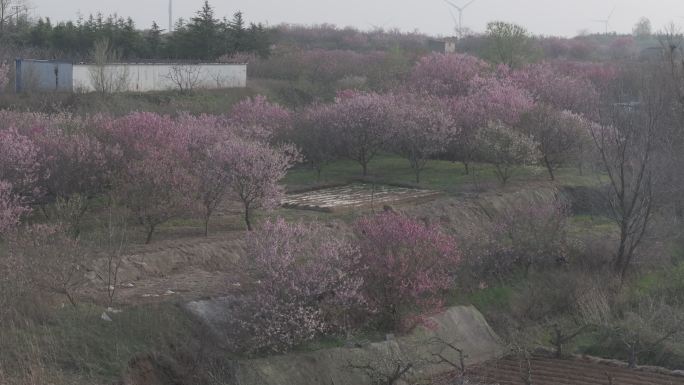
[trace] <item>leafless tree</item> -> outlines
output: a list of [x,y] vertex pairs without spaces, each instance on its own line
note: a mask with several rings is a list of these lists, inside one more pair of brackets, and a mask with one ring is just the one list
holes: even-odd
[[31,285],[41,291],[65,296],[71,305],[76,306],[76,291],[86,283],[85,272],[85,263],[88,252],[80,240],[74,238],[61,226],[36,225],[29,228],[21,234],[16,247],[17,259],[27,273],[27,278]]
[[172,82],[179,92],[184,94],[192,92],[200,83],[201,70],[200,66],[176,64],[171,67],[166,77],[168,79]]
[[551,326],[553,330],[551,338],[551,342],[554,347],[555,353],[555,357],[559,359],[563,358],[563,349],[564,345],[570,342],[582,334],[587,332],[591,329],[593,325],[589,324],[585,324],[570,330],[569,331],[563,328],[560,323],[555,323]]
[[416,366],[413,362],[409,360],[400,353],[389,346],[386,351],[379,352],[361,363],[354,362],[350,362],[346,365],[346,369],[362,371],[369,377],[373,385],[395,385],[406,378],[409,373]]
[[[429,342],[437,348],[437,350],[431,354],[437,359],[434,363],[441,364],[446,364],[459,371],[459,375],[461,378],[465,377],[466,371],[465,359],[469,356],[459,347],[456,341],[450,342],[438,337],[434,337]],[[449,356],[454,354],[455,352],[459,358],[457,362]]]
[[0,34],[4,32],[8,23],[11,23],[12,18],[19,18],[20,13],[28,11],[29,5],[28,0],[0,0]]
[[646,297],[633,306],[623,311],[621,315],[611,326],[611,334],[624,346],[629,368],[636,368],[640,357],[646,353],[652,352],[665,343],[681,336],[684,329],[682,310],[667,304],[662,300],[650,297]]
[[126,223],[123,217],[117,217],[114,213],[114,209],[110,207],[106,229],[103,240],[105,253],[105,265],[95,272],[97,277],[106,286],[108,306],[112,306],[120,283],[119,278],[119,272],[123,261],[124,249],[127,243],[126,228]]
[[684,37],[681,32],[674,24],[670,24],[665,30],[659,33],[659,39],[664,60],[652,64],[651,71],[662,74],[668,79],[663,85],[665,90],[669,93],[668,100],[672,101],[672,106],[668,109],[669,115],[667,138],[665,142],[666,156],[669,161],[667,166],[663,167],[666,192],[667,196],[665,200],[672,203],[676,219],[680,221],[684,220],[684,194],[681,193],[684,188],[684,175],[681,171],[684,166]]
[[[59,197],[54,204],[54,215],[50,216],[61,224],[66,232],[73,237],[76,238],[80,235],[80,223],[87,209],[87,203],[85,197],[79,194],[75,194],[66,199]],[[43,207],[43,211],[48,212],[47,207]]]
[[[644,238],[654,210],[657,182],[657,153],[663,132],[663,121],[667,103],[658,77],[644,72],[640,73],[632,72],[631,76],[635,86],[618,82],[615,91],[615,102],[602,106],[599,111],[601,124],[591,124],[589,130],[598,153],[601,167],[607,177],[606,195],[611,211],[611,217],[618,226],[620,235],[618,248],[613,260],[613,270],[624,279],[633,260],[635,251]],[[630,103],[620,103],[626,100]]]
[[92,87],[100,94],[105,95],[126,90],[129,82],[129,71],[127,66],[119,64],[117,65],[111,64],[121,61],[121,54],[113,47],[108,39],[102,39],[95,42],[92,54],[93,65],[89,70]]
[[215,82],[217,90],[218,89],[225,88],[229,83],[227,77],[220,72],[218,71],[212,74],[211,73],[211,77]]

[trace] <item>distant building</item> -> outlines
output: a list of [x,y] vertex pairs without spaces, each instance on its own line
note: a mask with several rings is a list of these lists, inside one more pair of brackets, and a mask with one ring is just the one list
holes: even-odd
[[69,62],[65,62],[49,60],[30,60],[16,59],[16,74],[15,89],[17,93],[21,92],[34,90],[64,92],[69,92],[73,90],[73,65]]
[[433,39],[428,41],[428,46],[430,50],[434,52],[445,53],[455,53],[456,51],[457,38],[447,38],[443,39]]
[[162,63],[123,63],[100,66],[92,64],[76,64],[58,61],[17,59],[15,88],[17,93],[29,91],[90,92],[102,89],[101,83],[113,92],[142,92],[181,89],[203,89],[244,88],[247,84],[247,64],[216,64],[212,63],[194,64]]
[[665,54],[665,49],[664,51],[663,47],[657,46],[653,46],[651,47],[647,47],[641,50],[639,54],[640,59],[645,60],[658,59],[658,60],[662,59],[664,54]]

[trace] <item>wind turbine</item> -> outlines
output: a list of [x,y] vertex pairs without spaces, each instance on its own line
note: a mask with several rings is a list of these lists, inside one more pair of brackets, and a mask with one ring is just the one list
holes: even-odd
[[173,30],[173,0],[169,0],[168,12],[169,20],[168,32],[171,33]]
[[[446,3],[458,11],[457,30],[460,39],[463,37],[463,13],[466,8],[477,0],[471,0],[463,6],[459,6],[450,0],[444,0]],[[456,18],[450,10],[450,11],[456,23]]]
[[615,5],[606,19],[595,19],[591,21],[602,23],[605,25],[605,34],[608,35],[609,25],[609,23],[617,7],[617,5]]

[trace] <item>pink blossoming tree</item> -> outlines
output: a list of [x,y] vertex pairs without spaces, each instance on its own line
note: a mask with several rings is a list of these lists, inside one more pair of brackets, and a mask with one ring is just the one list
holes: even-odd
[[421,173],[431,159],[445,151],[450,140],[456,137],[459,131],[446,106],[442,101],[435,98],[407,94],[399,97],[393,107],[392,117],[393,127],[393,133],[391,143],[395,151],[408,159],[416,177],[415,182],[420,184],[420,177]]
[[495,173],[502,185],[505,185],[514,173],[515,167],[533,164],[537,162],[540,157],[538,149],[538,144],[531,137],[513,130],[512,128],[500,122],[492,122],[478,131],[475,138],[476,150],[478,160],[492,164],[495,168]]
[[582,155],[582,149],[590,143],[591,139],[586,128],[587,124],[584,118],[569,111],[559,111],[547,105],[538,105],[534,110],[527,114],[520,125],[523,131],[538,142],[542,162],[547,169],[551,180],[555,180],[554,171],[560,167],[574,161],[579,161]]
[[264,96],[259,95],[242,101],[234,105],[228,117],[228,124],[238,131],[235,133],[245,139],[264,141],[268,141],[272,139],[283,131],[288,130],[292,123],[292,118],[290,112],[278,104],[270,103]]
[[195,181],[189,170],[190,155],[188,149],[190,131],[180,127],[170,118],[151,113],[136,113],[112,121],[104,119],[104,129],[114,143],[122,149],[126,163],[117,179],[115,189],[119,198],[129,209],[138,222],[145,226],[147,234],[146,242],[149,243],[156,228],[161,224],[173,218],[191,213],[195,206],[195,195],[193,188]]
[[40,187],[40,183],[43,175],[39,158],[39,149],[35,142],[28,137],[22,134],[15,128],[0,129],[0,180],[10,184],[14,194],[18,195],[30,202],[35,202],[42,194]]
[[388,212],[378,215],[364,218],[358,221],[355,229],[361,252],[361,263],[365,267],[363,288],[371,308],[375,310],[380,324],[383,328],[394,329],[411,326],[423,313],[437,311],[443,306],[443,294],[454,286],[454,274],[460,261],[460,255],[454,240],[438,228],[402,215]]
[[473,56],[465,54],[432,54],[422,58],[414,68],[410,78],[409,87],[415,91],[421,93],[426,93],[440,97],[450,97],[465,96],[469,94],[472,86],[471,81],[476,77],[481,76],[490,70],[489,64]]
[[331,131],[328,126],[328,117],[330,106],[321,104],[315,104],[308,107],[297,114],[294,126],[288,137],[301,149],[305,162],[309,164],[317,173],[317,179],[320,181],[322,171],[324,166],[331,161],[337,158],[337,153]]
[[365,299],[361,293],[362,277],[358,272],[359,260],[358,250],[348,242],[332,235],[322,227],[314,224],[290,224],[281,219],[265,222],[259,229],[247,235],[247,276],[255,282],[254,290],[237,300],[237,312],[230,328],[239,350],[251,353],[264,352],[282,352],[324,334],[346,331],[353,323],[353,314],[365,307]]
[[450,160],[463,162],[466,168],[466,173],[469,173],[469,165],[474,159],[477,147],[476,136],[479,129],[486,126],[492,120],[504,122],[510,125],[516,125],[525,112],[533,108],[533,101],[528,93],[514,84],[505,71],[497,76],[477,77],[471,80],[472,91],[468,96],[452,99],[450,107],[455,120],[459,125],[461,129],[460,135],[449,145],[449,150],[447,154]]
[[279,205],[283,190],[278,182],[285,177],[288,170],[295,164],[301,160],[297,149],[288,145],[277,148],[272,148],[262,143],[242,140],[234,140],[226,143],[226,148],[222,150],[225,156],[222,160],[229,171],[229,187],[234,196],[240,200],[243,206],[245,223],[248,230],[252,230],[252,215],[254,210],[260,208],[270,209]]
[[202,211],[205,236],[208,236],[210,220],[215,211],[224,199],[229,189],[230,175],[230,169],[227,162],[231,148],[227,143],[233,136],[233,131],[225,128],[222,121],[216,117],[207,115],[196,117],[188,115],[184,115],[179,118],[178,125],[190,133],[188,147],[190,160],[189,165],[189,171],[194,179],[196,192]]
[[548,104],[562,110],[568,110],[577,113],[592,114],[598,103],[599,95],[592,83],[586,79],[563,74],[548,63],[529,65],[520,70],[512,72],[512,76],[516,84],[525,89],[533,96],[536,103]]
[[390,116],[394,98],[390,95],[381,95],[373,93],[366,93],[350,91],[339,94],[332,106],[327,110],[325,121],[331,132],[335,133],[335,144],[342,156],[355,161],[361,165],[364,177],[368,175],[368,164],[387,144],[392,128]]

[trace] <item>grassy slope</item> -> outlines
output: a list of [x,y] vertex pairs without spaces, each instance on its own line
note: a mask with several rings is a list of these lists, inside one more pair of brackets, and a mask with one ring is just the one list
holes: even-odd
[[102,309],[87,305],[81,305],[77,308],[66,307],[48,315],[44,319],[12,327],[8,325],[0,329],[0,377],[0,383],[3,383],[3,373],[11,378],[28,378],[27,372],[39,367],[46,371],[48,377],[60,376],[66,384],[79,379],[86,383],[112,383],[123,373],[130,359],[139,354],[151,352],[170,353],[173,346],[183,347],[192,341],[195,325],[184,311],[174,304],[159,304],[125,309],[121,314],[110,314],[113,322],[101,320]]

